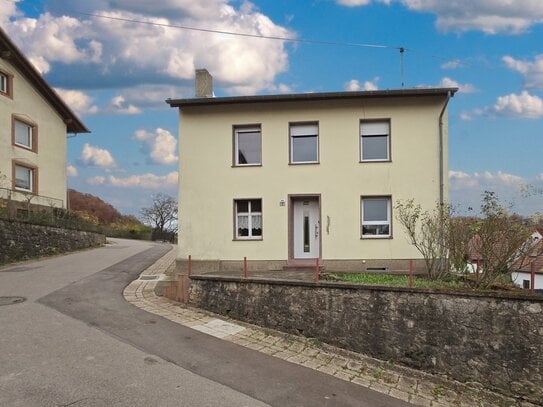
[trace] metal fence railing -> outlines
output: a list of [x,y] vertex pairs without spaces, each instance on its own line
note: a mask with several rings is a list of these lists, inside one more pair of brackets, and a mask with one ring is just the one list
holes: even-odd
[[37,205],[45,207],[56,208],[61,208],[65,207],[64,200],[47,196],[33,194],[33,193],[16,190],[0,187],[0,199],[7,201],[18,202],[22,204],[33,205]]

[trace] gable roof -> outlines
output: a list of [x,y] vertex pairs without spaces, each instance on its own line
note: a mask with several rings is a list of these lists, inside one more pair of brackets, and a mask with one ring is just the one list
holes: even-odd
[[543,274],[543,239],[539,239],[529,251],[527,255],[522,259],[519,260],[513,267],[513,271],[528,273],[532,272],[531,271],[531,264],[533,261],[535,268],[535,272],[539,274]]
[[279,102],[292,102],[311,101],[334,100],[363,99],[401,97],[445,96],[453,96],[458,90],[458,88],[410,88],[408,89],[401,89],[362,91],[331,92],[286,94],[262,95],[223,97],[188,98],[184,99],[167,99],[166,101],[171,107],[208,106],[232,104],[262,103]]
[[87,133],[91,132],[87,128],[59,96],[49,85],[38,71],[11,40],[0,26],[0,57],[6,60],[20,71],[24,76],[32,85],[50,104],[57,112],[66,124],[68,133]]

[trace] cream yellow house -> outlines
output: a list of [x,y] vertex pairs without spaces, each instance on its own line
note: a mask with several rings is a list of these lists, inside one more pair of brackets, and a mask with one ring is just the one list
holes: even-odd
[[0,197],[4,201],[18,201],[32,204],[65,208],[67,203],[66,158],[66,133],[85,133],[90,132],[79,119],[48,84],[10,39],[4,31],[0,28]]
[[430,208],[447,199],[447,103],[457,88],[428,88],[350,92],[271,95],[232,97],[212,97],[212,89],[199,89],[199,76],[204,76],[204,83],[212,83],[206,72],[198,71],[197,76],[197,98],[167,100],[171,107],[179,107],[179,135],[180,169],[178,263],[182,271],[190,254],[194,271],[240,270],[245,256],[251,270],[274,270],[292,267],[313,266],[318,258],[327,270],[361,271],[374,270],[406,271],[410,259],[420,260],[421,256],[409,243],[401,226],[395,224],[394,206],[397,201],[413,198],[423,206]]

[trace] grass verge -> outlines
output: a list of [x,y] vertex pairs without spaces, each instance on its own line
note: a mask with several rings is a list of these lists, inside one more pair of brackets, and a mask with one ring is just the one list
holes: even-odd
[[[371,273],[331,273],[322,275],[322,280],[346,282],[361,284],[402,287],[409,287],[409,276],[403,275],[398,275]],[[426,278],[414,276],[413,286],[417,288],[441,288],[454,289],[465,288],[465,284],[461,281],[453,280],[431,280]]]

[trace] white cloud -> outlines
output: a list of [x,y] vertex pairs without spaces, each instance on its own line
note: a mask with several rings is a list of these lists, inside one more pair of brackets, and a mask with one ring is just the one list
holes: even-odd
[[70,164],[68,164],[66,168],[66,175],[69,177],[74,177],[78,176],[78,171],[76,167]]
[[87,143],[85,143],[79,158],[80,163],[85,166],[93,166],[105,168],[111,168],[115,167],[116,163],[111,154],[108,150],[92,146]]
[[372,0],[337,0],[337,3],[344,6],[351,7],[360,6],[364,6],[370,4]]
[[467,112],[461,112],[459,116],[461,120],[466,121],[470,121],[474,119],[474,116],[477,116],[473,113]]
[[475,172],[471,174],[461,171],[450,170],[449,173],[450,188],[453,190],[466,189],[492,190],[497,188],[501,189],[505,187],[520,187],[525,183],[525,179],[519,176],[500,171],[493,173],[488,171],[482,172]]
[[493,172],[486,171],[469,173],[462,171],[449,171],[449,184],[450,198],[451,202],[458,212],[464,213],[467,208],[471,208],[476,213],[480,207],[482,197],[485,191],[492,191],[497,195],[500,201],[508,210],[525,215],[529,215],[541,210],[541,197],[543,174],[531,180],[517,175],[501,171]]
[[461,93],[471,93],[476,92],[476,88],[473,85],[469,84],[461,84],[454,80],[448,77],[443,77],[438,85],[438,87],[450,88],[454,88],[454,87],[458,88],[458,92]]
[[477,180],[467,173],[460,171],[455,171],[451,170],[449,173],[449,178],[450,186],[452,190],[456,189],[465,188],[473,188],[479,185],[478,184]]
[[535,55],[533,62],[522,60],[518,60],[510,56],[504,56],[502,59],[505,63],[507,67],[522,74],[524,78],[524,86],[528,89],[543,89],[543,54]]
[[117,187],[131,188],[158,189],[169,187],[176,187],[178,182],[178,171],[173,171],[164,176],[160,176],[150,173],[139,175],[134,175],[124,178],[120,178],[110,175],[107,180],[109,185]]
[[155,84],[140,84],[142,85],[133,86],[122,91],[120,96],[122,96],[124,105],[134,106],[140,109],[145,108],[163,108],[168,105],[164,101],[168,98],[190,97],[194,95],[194,89],[193,84],[184,87],[178,86]]
[[105,183],[106,179],[105,177],[101,176],[93,176],[95,177],[88,178],[86,179],[86,183],[90,185],[96,186],[97,185],[102,185]]
[[449,69],[447,70],[457,69],[462,67],[465,65],[459,60],[452,60],[442,64],[441,67],[443,69]]
[[5,27],[16,43],[20,45],[28,58],[40,72],[45,73],[50,72],[52,62],[60,62],[68,64],[77,62],[82,63],[97,63],[101,62],[102,44],[98,41],[92,38],[88,24],[72,17],[65,16],[57,17],[47,13],[42,14],[38,19],[22,17],[20,13],[15,13],[19,15],[14,21],[10,21]]
[[[5,24],[5,28],[29,58],[44,72],[54,73],[56,64],[64,64],[81,67],[70,72],[80,75],[82,86],[94,87],[98,83],[106,87],[123,80],[128,86],[139,84],[192,84],[194,69],[204,67],[210,71],[219,85],[229,93],[253,93],[274,88],[276,76],[288,68],[288,56],[284,42],[201,32],[94,17],[75,18],[61,15],[70,8],[114,18],[138,20],[154,24],[186,26],[259,35],[282,37],[294,37],[294,33],[275,23],[249,3],[230,0],[212,0],[204,2],[189,0],[168,0],[155,3],[121,0],[105,0],[93,2],[78,0],[59,0],[51,4],[50,11],[35,18],[24,17],[8,1],[8,12],[3,10],[3,20],[14,20]],[[55,81],[64,87],[77,79],[59,73]],[[118,112],[133,114],[138,108],[122,102]]]
[[150,163],[163,164],[173,164],[177,162],[178,158],[176,154],[177,148],[177,141],[173,135],[168,131],[157,127],[153,134],[142,129],[138,130],[134,133],[133,139],[143,142],[142,151],[148,155]]
[[280,83],[280,84],[274,87],[270,88],[270,90],[276,91],[276,92],[285,94],[288,93],[292,93],[293,91],[292,87],[286,84]]
[[534,95],[530,95],[527,91],[523,91],[520,95],[514,94],[499,97],[494,105],[490,110],[497,115],[511,117],[536,119],[543,117],[543,100],[539,97]]
[[100,105],[95,104],[95,100],[87,93],[80,90],[74,90],[55,88],[55,90],[72,110],[80,116],[100,114],[108,114],[133,115],[142,113],[143,108],[162,108],[166,107],[165,99],[170,98],[176,98],[184,95],[188,96],[194,92],[193,88],[187,88],[165,85],[155,85],[143,84],[122,90],[120,94],[111,98],[106,104]]
[[76,114],[81,115],[85,115],[96,114],[99,110],[97,106],[93,103],[93,99],[88,95],[84,92],[76,90],[70,90],[58,88],[55,88],[55,90],[61,97],[64,101]]
[[459,117],[463,120],[471,120],[476,117],[485,116],[499,116],[512,118],[531,119],[538,119],[543,117],[543,99],[535,95],[531,95],[526,91],[524,91],[519,94],[511,94],[498,97],[494,105],[475,109],[470,112],[462,112]]
[[0,26],[5,27],[9,22],[11,18],[20,16],[20,12],[17,9],[17,1],[2,1],[2,7],[0,7]]
[[374,79],[370,81],[365,81],[362,85],[359,80],[353,79],[351,80],[346,83],[345,82],[344,89],[347,91],[361,91],[359,90],[367,91],[371,91],[378,90],[378,86],[377,83],[379,80],[378,76],[374,78]]
[[127,104],[125,98],[121,95],[117,95],[111,99],[108,105],[104,110],[106,112],[115,114],[132,115],[138,114],[142,113],[142,110],[132,104]]
[[339,4],[347,6],[363,6],[373,3],[389,3],[395,1],[414,11],[432,13],[437,16],[436,24],[437,28],[443,31],[454,31],[458,32],[474,30],[482,31],[488,34],[519,34],[524,32],[533,25],[543,23],[543,3],[539,0],[525,0],[521,2],[508,0],[458,0],[454,1],[434,0],[391,0],[387,1],[377,0],[336,0]]

